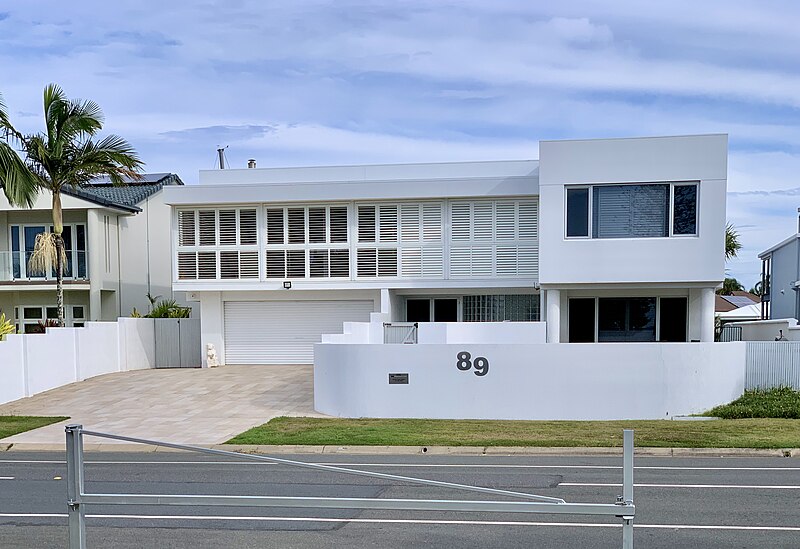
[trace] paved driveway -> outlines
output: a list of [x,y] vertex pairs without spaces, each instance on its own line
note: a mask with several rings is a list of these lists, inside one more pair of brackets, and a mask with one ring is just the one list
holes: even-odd
[[[0,406],[0,415],[70,416],[70,420],[2,439],[2,443],[64,444],[64,424],[81,423],[89,429],[136,437],[192,444],[215,444],[224,442],[240,432],[280,415],[320,415],[313,412],[313,370],[311,366],[228,366],[200,369],[153,369],[110,374],[72,384]],[[86,443],[99,443],[107,441],[88,437]]]

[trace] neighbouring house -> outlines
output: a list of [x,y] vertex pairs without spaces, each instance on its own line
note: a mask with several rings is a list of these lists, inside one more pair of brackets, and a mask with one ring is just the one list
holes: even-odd
[[220,170],[200,171],[200,185],[164,188],[164,201],[172,206],[173,290],[199,303],[203,346],[214,345],[221,364],[311,364],[314,344],[326,333],[341,333],[343,322],[368,322],[372,313],[381,313],[392,322],[472,323],[479,330],[490,323],[546,321],[546,342],[713,342],[715,290],[723,281],[727,152],[727,135],[692,136],[540,142],[539,160]]
[[762,262],[762,274],[761,319],[767,320],[774,319],[800,319],[800,231],[759,254],[759,258]]
[[757,304],[760,306],[761,300],[760,296],[744,291],[734,291],[729,295],[715,294],[715,313],[717,314],[729,312],[739,308]]
[[[171,287],[170,244],[168,237],[171,220],[170,207],[163,202],[163,189],[183,185],[179,177],[170,173],[143,174],[140,180],[130,181],[124,186],[114,186],[106,179],[100,178],[81,188],[63,190],[64,236],[67,259],[64,275],[66,326],[81,327],[86,321],[115,320],[122,315],[129,315],[133,307],[146,312],[149,305],[146,294],[176,297]],[[51,195],[42,191],[32,209],[11,207],[4,195],[0,192],[0,310],[15,321],[20,333],[38,332],[40,322],[56,317],[55,298],[55,273],[31,273],[27,265],[37,235],[52,228]]]

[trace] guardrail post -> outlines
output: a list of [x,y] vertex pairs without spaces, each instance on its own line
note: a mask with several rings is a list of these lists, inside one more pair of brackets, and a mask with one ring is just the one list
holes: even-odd
[[[633,505],[633,480],[634,470],[633,466],[634,448],[634,431],[627,429],[623,431],[623,494],[622,498],[625,505]],[[633,549],[634,545],[633,516],[623,516],[623,549]]]
[[65,426],[66,440],[67,483],[68,499],[68,515],[69,549],[86,549],[85,513],[81,499],[84,490],[83,481],[84,475],[82,425],[75,424]]

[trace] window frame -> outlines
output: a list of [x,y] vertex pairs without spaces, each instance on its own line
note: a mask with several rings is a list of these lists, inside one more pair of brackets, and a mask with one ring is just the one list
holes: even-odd
[[[685,329],[685,342],[689,342],[690,310],[688,295],[674,295],[650,294],[648,295],[622,295],[586,296],[576,295],[567,297],[567,310],[566,321],[568,327],[571,313],[569,302],[574,299],[590,299],[594,301],[594,338],[592,343],[608,343],[621,344],[636,343],[631,341],[607,342],[599,342],[599,300],[607,298],[612,299],[622,299],[627,300],[643,298],[651,298],[655,299],[655,307],[654,311],[655,319],[655,340],[651,343],[664,343],[661,339],[661,299],[685,299],[686,322]],[[568,344],[574,342],[567,340]]]
[[[687,180],[685,181],[661,181],[626,183],[581,184],[564,186],[563,235],[564,240],[648,240],[670,238],[696,238],[700,236],[699,226],[700,222],[700,180]],[[657,185],[669,185],[668,198],[668,236],[633,236],[614,238],[602,238],[594,236],[593,232],[594,218],[594,194],[593,189],[597,187],[614,186],[627,186],[630,185],[636,186]],[[675,201],[675,188],[679,186],[694,186],[696,190],[695,197],[695,232],[691,234],[674,234]],[[588,209],[587,216],[588,236],[571,236],[567,234],[569,212],[568,207],[568,191],[575,189],[588,189]]]
[[[32,275],[28,273],[25,243],[25,227],[44,227],[45,232],[52,232],[54,227],[50,221],[41,223],[9,223],[8,238],[9,243],[8,250],[12,254],[11,271],[13,280],[36,280],[55,281],[55,265],[52,272],[39,275]],[[73,273],[69,276],[64,273],[63,280],[83,280],[88,281],[90,277],[88,255],[88,232],[86,223],[76,222],[78,223],[64,223],[63,227],[70,227],[70,234],[69,249],[66,249],[67,245],[65,241],[65,251],[71,264]],[[19,266],[20,277],[14,277],[13,253],[21,253]],[[82,250],[78,248],[78,226],[83,227],[84,241],[84,246]],[[77,276],[80,254],[84,253],[83,260],[84,276]],[[14,251],[15,242],[13,227],[18,228],[17,241],[18,251]]]

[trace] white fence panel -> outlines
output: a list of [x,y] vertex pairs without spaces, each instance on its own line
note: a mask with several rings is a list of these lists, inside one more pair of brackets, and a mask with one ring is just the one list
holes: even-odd
[[778,387],[790,387],[796,390],[800,390],[800,342],[759,342],[746,342],[746,370],[745,389],[766,389]]

